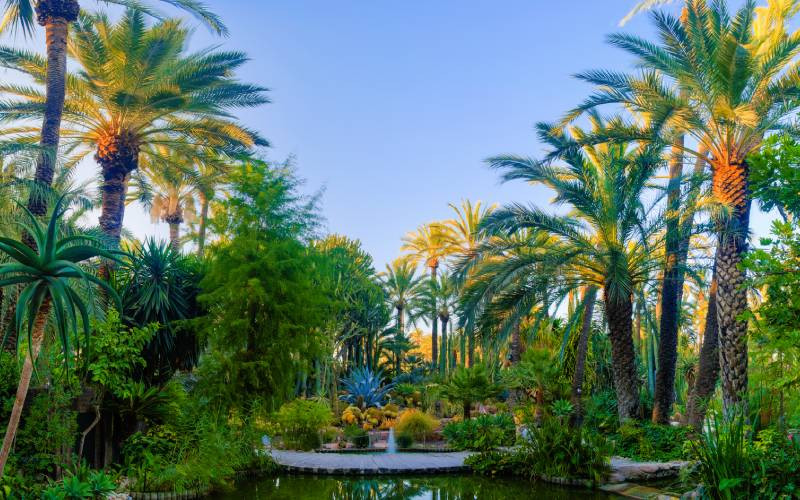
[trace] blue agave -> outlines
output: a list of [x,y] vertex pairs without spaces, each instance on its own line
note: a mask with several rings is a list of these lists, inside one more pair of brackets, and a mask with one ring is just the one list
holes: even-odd
[[393,388],[394,384],[390,383],[382,386],[384,379],[381,372],[374,373],[367,368],[359,368],[352,371],[349,377],[341,379],[341,383],[348,394],[340,396],[341,399],[352,405],[358,406],[362,408],[377,407],[381,407],[389,392]]

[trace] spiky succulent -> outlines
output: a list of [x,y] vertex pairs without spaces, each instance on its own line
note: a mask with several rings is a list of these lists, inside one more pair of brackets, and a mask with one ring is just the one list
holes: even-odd
[[380,371],[374,372],[367,368],[359,368],[352,371],[348,377],[341,379],[341,383],[347,393],[339,398],[345,401],[360,408],[381,407],[386,399],[390,390],[394,387],[394,383],[388,383],[384,384],[384,379]]

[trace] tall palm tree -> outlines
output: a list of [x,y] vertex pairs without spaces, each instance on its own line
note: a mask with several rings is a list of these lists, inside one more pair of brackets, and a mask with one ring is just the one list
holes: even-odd
[[[455,213],[454,217],[443,222],[447,232],[447,238],[450,246],[457,257],[466,258],[473,254],[476,248],[481,243],[480,225],[486,215],[492,212],[497,207],[494,205],[484,206],[480,200],[473,204],[469,199],[461,202],[460,206],[449,204]],[[468,345],[466,349],[469,367],[473,365],[475,346],[474,318],[462,321],[465,327],[463,332],[467,337]],[[465,268],[455,276],[454,285],[459,289],[464,286],[469,270]]]
[[[585,132],[575,127],[569,134],[548,124],[539,124],[539,138],[552,147],[551,161],[539,161],[517,156],[498,156],[488,160],[491,167],[504,170],[503,181],[522,180],[547,186],[556,193],[555,202],[569,207],[568,215],[550,215],[533,206],[510,205],[488,216],[485,227],[495,232],[512,232],[527,228],[545,231],[557,238],[561,245],[541,256],[542,261],[565,269],[566,286],[595,286],[602,290],[612,349],[613,371],[620,420],[638,417],[639,385],[632,335],[633,305],[633,291],[638,284],[649,280],[654,266],[649,240],[655,233],[655,223],[649,220],[643,200],[649,181],[660,166],[660,145],[652,147],[623,142],[599,144],[594,146],[580,145]],[[592,115],[593,134],[601,134],[609,127],[622,126],[621,120],[615,119],[606,124],[596,115]],[[563,165],[556,165],[556,160],[562,160]]]
[[794,61],[800,53],[800,38],[786,34],[785,22],[792,10],[778,9],[775,14],[756,19],[756,7],[749,1],[732,16],[723,1],[708,5],[705,0],[690,0],[684,21],[662,12],[653,14],[661,45],[627,34],[611,35],[610,42],[635,56],[644,70],[636,75],[602,71],[586,72],[579,77],[600,87],[597,91],[568,115],[567,121],[602,104],[620,104],[650,117],[667,140],[682,134],[700,146],[684,145],[680,148],[687,155],[701,156],[701,150],[707,151],[712,173],[712,193],[719,206],[715,218],[719,249],[716,262],[718,278],[717,305],[724,407],[728,412],[746,403],[747,377],[747,322],[742,314],[747,310],[747,292],[744,286],[745,276],[740,264],[748,246],[750,204],[748,154],[759,147],[770,130],[782,127],[800,104],[797,82],[800,72]]
[[[45,198],[37,195],[45,187],[50,187],[54,175],[55,161],[60,139],[60,130],[66,90],[67,70],[67,42],[69,25],[78,18],[80,7],[78,0],[6,0],[3,18],[0,24],[0,34],[6,31],[20,29],[27,39],[33,35],[34,19],[45,28],[46,52],[46,63],[43,77],[46,97],[43,103],[43,121],[40,137],[41,152],[36,167],[34,179],[41,189],[31,191],[28,202],[29,209],[36,215],[44,215],[47,209]],[[203,4],[193,0],[163,0],[164,2],[192,13],[219,34],[227,34],[227,30],[220,18],[205,8]],[[155,14],[146,4],[132,0],[103,0],[106,2],[138,8],[150,13]],[[6,51],[0,50],[0,64],[4,65],[8,63]],[[10,53],[10,60],[14,61],[14,56]]]
[[[556,289],[554,277],[560,273],[555,268],[546,269],[542,264],[541,254],[544,250],[553,248],[559,244],[543,231],[527,230],[517,231],[512,234],[497,231],[483,223],[481,229],[483,238],[470,254],[456,262],[454,273],[463,283],[458,311],[462,328],[480,333],[484,345],[509,345],[510,358],[514,361],[521,359],[520,325],[527,316],[534,316],[538,322],[548,315],[547,308],[548,296],[556,297],[561,292]],[[473,362],[472,353],[469,353],[469,364]]]
[[[416,268],[405,259],[397,259],[390,264],[386,264],[386,270],[380,277],[384,289],[390,302],[396,313],[396,336],[397,346],[401,345],[399,341],[405,337],[405,315],[410,313],[413,317],[420,295],[421,277],[416,276]],[[399,352],[395,352],[395,370],[399,375],[401,368],[401,357]]]
[[[189,32],[179,20],[167,20],[148,27],[140,10],[128,10],[118,23],[112,24],[104,15],[82,17],[76,25],[68,49],[81,70],[78,74],[68,76],[68,98],[63,119],[62,137],[68,147],[88,155],[93,150],[103,178],[100,226],[113,242],[119,243],[129,180],[142,161],[155,164],[168,162],[161,153],[164,149],[181,151],[185,146],[192,148],[184,154],[196,153],[198,149],[210,157],[222,150],[238,155],[256,144],[267,144],[258,135],[229,119],[231,109],[258,105],[267,102],[262,88],[238,82],[232,75],[247,59],[243,53],[209,50],[187,54],[186,45]],[[30,114],[31,106],[46,101],[40,90],[6,85],[2,90],[21,99],[7,104],[0,112],[6,119],[25,118]],[[14,51],[15,67],[42,85],[46,62],[33,54]],[[30,133],[36,130],[17,129]]]
[[[410,233],[403,238],[402,250],[406,252],[411,263],[418,265],[422,263],[429,268],[431,282],[437,281],[437,273],[441,263],[450,253],[450,248],[446,228],[440,224],[426,224],[419,227],[416,232]],[[435,297],[432,296],[429,310],[432,329],[432,365],[436,365],[438,358],[438,315]]]
[[42,348],[48,324],[52,324],[68,365],[73,343],[83,344],[77,331],[81,329],[87,341],[90,333],[89,310],[76,284],[81,283],[90,287],[99,287],[119,303],[119,299],[111,286],[78,265],[98,257],[113,259],[112,255],[102,249],[98,242],[89,236],[78,234],[63,237],[59,230],[65,210],[62,197],[54,207],[48,224],[45,228],[34,215],[26,209],[28,221],[23,227],[34,241],[33,249],[23,242],[7,238],[0,238],[0,250],[10,262],[0,265],[0,287],[19,285],[24,287],[19,296],[15,321],[23,336],[27,339],[28,351],[24,361],[16,396],[0,453],[0,477],[9,456],[26,398],[32,375],[34,363]]

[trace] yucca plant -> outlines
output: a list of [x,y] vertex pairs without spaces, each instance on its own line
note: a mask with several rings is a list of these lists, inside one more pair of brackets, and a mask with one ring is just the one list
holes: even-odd
[[[87,348],[90,334],[89,308],[77,284],[82,283],[88,288],[91,296],[91,288],[98,287],[120,304],[118,295],[107,283],[78,265],[96,258],[115,260],[115,255],[103,249],[98,241],[91,237],[79,234],[63,237],[58,230],[65,212],[63,195],[55,205],[46,228],[29,210],[23,208],[28,219],[28,223],[21,223],[22,229],[30,235],[34,244],[32,249],[21,241],[0,237],[0,251],[9,261],[0,266],[0,287],[17,285],[23,287],[18,299],[15,315],[15,323],[20,332],[18,337],[27,339],[28,351],[25,357],[16,396],[0,454],[0,477],[6,464],[21,416],[31,379],[36,359],[41,350],[48,324],[52,325],[62,349],[65,363],[69,363],[73,346]],[[78,334],[79,329],[85,334],[83,343]]]
[[353,370],[349,376],[341,380],[341,384],[347,393],[339,398],[362,409],[373,407],[381,407],[395,384],[389,383],[384,385],[384,379],[381,372],[374,372],[366,368],[358,368]]

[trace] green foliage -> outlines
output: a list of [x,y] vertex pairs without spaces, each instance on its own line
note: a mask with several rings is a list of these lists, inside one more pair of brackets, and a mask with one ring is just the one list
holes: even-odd
[[407,432],[397,433],[396,438],[396,443],[398,448],[403,449],[409,448],[413,445],[414,441],[413,435]]
[[527,476],[531,473],[526,469],[525,455],[518,452],[496,451],[486,451],[476,454],[474,454],[466,458],[464,462],[474,472],[481,475],[494,476]]
[[344,431],[344,435],[347,440],[352,443],[354,447],[359,448],[367,448],[369,445],[369,436],[368,432],[359,426],[355,425],[351,425],[346,427]]
[[609,471],[609,463],[610,447],[603,437],[582,427],[577,428],[567,425],[564,420],[550,417],[542,419],[541,426],[527,425],[527,438],[522,439],[521,453],[526,464],[533,475],[540,475],[588,480],[597,483],[601,482]]
[[759,423],[769,424],[773,415],[779,415],[781,425],[786,425],[785,414],[795,415],[795,423],[800,425],[800,396],[800,330],[797,319],[800,314],[800,236],[800,231],[794,223],[773,222],[771,237],[760,240],[764,247],[755,249],[746,257],[745,264],[752,276],[751,285],[762,291],[762,300],[751,316],[751,354],[753,361],[752,377],[755,387],[763,389],[764,394],[758,394],[760,410]]
[[272,409],[292,395],[297,372],[317,356],[321,356],[329,347],[320,330],[331,305],[328,295],[315,279],[316,259],[297,240],[253,238],[238,234],[230,241],[213,249],[207,274],[201,284],[204,293],[199,299],[210,308],[210,316],[204,324],[210,350],[199,367],[203,389],[213,401],[226,406],[247,407],[253,400],[261,400]]
[[750,185],[754,197],[759,200],[762,210],[768,212],[775,208],[785,217],[792,215],[796,217],[800,215],[800,198],[798,194],[800,189],[800,145],[795,138],[787,134],[777,134],[766,139],[760,150],[748,156],[748,164],[750,168]]
[[40,474],[55,475],[57,468],[67,462],[77,435],[77,413],[72,407],[74,392],[65,387],[51,387],[40,392],[38,390],[28,403],[26,415],[22,422],[17,434],[15,449],[18,469],[26,475],[35,476]]
[[407,409],[399,415],[395,425],[395,429],[398,434],[403,433],[411,435],[415,441],[421,441],[431,436],[434,430],[438,427],[439,423],[436,418],[426,413],[416,409]]
[[153,324],[160,325],[151,341],[146,344],[143,355],[148,364],[141,370],[145,378],[153,383],[163,384],[175,370],[189,370],[196,365],[199,352],[199,347],[193,326],[188,320],[195,318],[202,313],[197,302],[202,271],[200,264],[192,257],[186,257],[166,243],[149,238],[132,251],[116,274],[123,306],[123,315],[126,321],[143,328],[149,328]]
[[141,354],[144,346],[151,340],[158,328],[158,325],[149,325],[142,328],[138,327],[128,328],[123,325],[118,312],[111,308],[107,313],[104,321],[93,321],[93,329],[92,346],[89,356],[88,370],[91,381],[118,398],[129,398],[135,392],[133,375],[136,368],[145,366],[145,361]]
[[310,450],[318,448],[321,444],[320,434],[331,422],[333,417],[330,407],[323,403],[311,400],[297,399],[291,402],[283,404],[274,419],[278,425],[285,447],[292,449]]
[[619,424],[617,408],[616,396],[613,390],[604,390],[591,395],[586,402],[585,407],[584,425],[588,428],[595,429],[601,432],[611,432],[617,429]]
[[190,397],[182,402],[180,409],[169,422],[160,426],[154,426],[143,432],[134,434],[125,441],[122,448],[126,475],[133,478],[132,490],[137,491],[184,491],[194,489],[202,490],[228,486],[238,471],[259,470],[275,471],[275,464],[268,456],[257,451],[260,441],[260,432],[250,419],[231,419],[215,413],[203,402]]
[[797,465],[800,461],[800,438],[775,429],[762,430],[755,439],[744,417],[737,413],[725,421],[713,413],[709,430],[691,444],[691,450],[697,462],[693,478],[701,483],[705,494],[711,498],[728,499],[763,498],[795,498],[800,490],[800,483],[797,476]]
[[[35,318],[46,297],[51,301],[56,334],[64,355],[64,362],[68,366],[73,348],[87,344],[90,336],[89,308],[84,298],[84,289],[78,287],[77,283],[98,288],[104,291],[119,304],[119,296],[107,283],[78,265],[99,257],[116,260],[116,258],[104,249],[99,241],[86,234],[80,235],[63,236],[64,216],[68,208],[66,197],[62,196],[56,203],[45,227],[33,214],[25,209],[26,221],[20,224],[33,240],[34,250],[23,242],[4,237],[0,238],[0,250],[9,260],[0,266],[0,286],[21,285],[14,321],[21,334],[20,339],[25,336],[29,347],[33,347],[33,333]],[[84,335],[77,335],[80,330]]]
[[68,473],[62,480],[55,482],[51,482],[49,486],[42,492],[42,499],[65,500],[100,499],[107,498],[108,495],[114,492],[117,486],[114,480],[103,471],[92,471],[86,466],[82,464],[77,467],[75,471]]
[[691,436],[692,430],[688,428],[654,424],[649,422],[638,422],[628,421],[619,427],[616,433],[608,437],[614,444],[614,454],[638,461],[656,461],[661,462],[686,459],[686,452],[687,441]]
[[493,415],[481,415],[472,419],[448,424],[443,430],[443,434],[451,447],[459,450],[490,451],[502,446],[513,446],[516,440],[516,427],[513,417],[508,413]]
[[477,364],[470,368],[464,367],[459,367],[451,376],[448,382],[444,384],[441,390],[441,395],[452,402],[462,403],[464,407],[464,418],[469,419],[469,406],[475,402],[481,402],[498,395],[502,389],[499,385],[491,381],[488,370],[484,364]]

